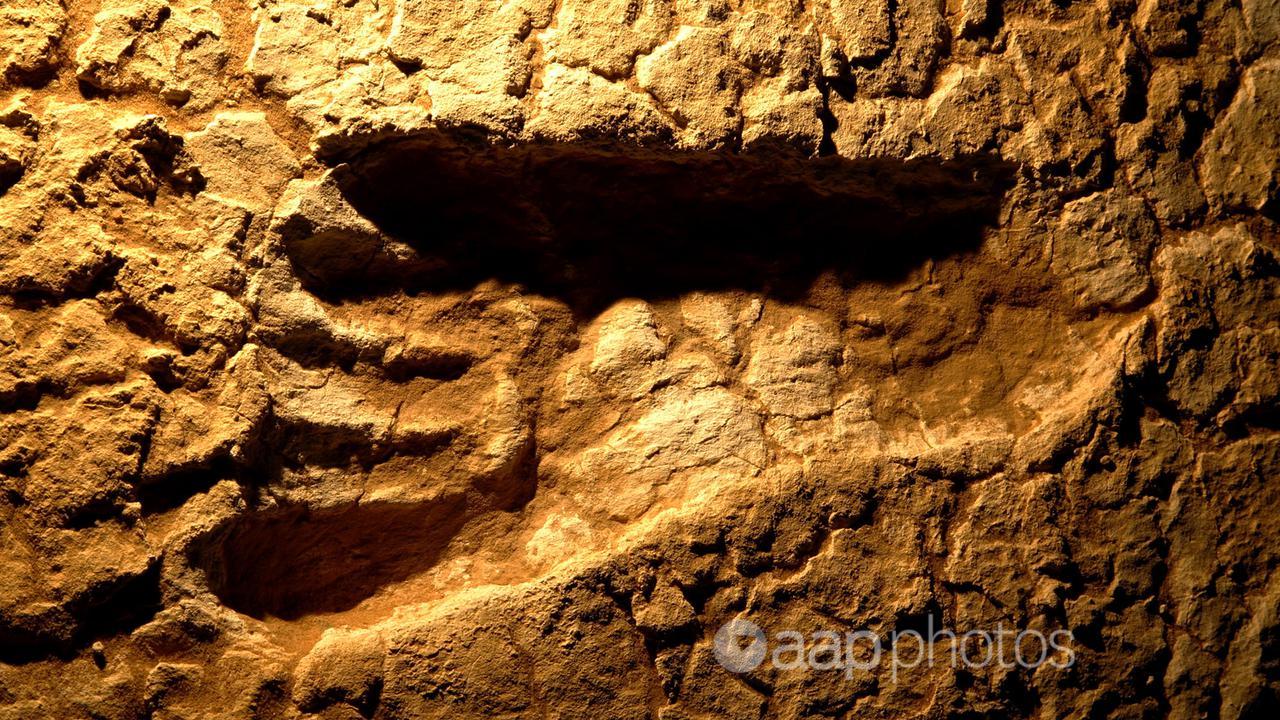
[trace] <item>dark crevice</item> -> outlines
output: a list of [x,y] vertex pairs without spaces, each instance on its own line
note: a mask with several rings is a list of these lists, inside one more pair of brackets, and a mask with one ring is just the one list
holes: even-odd
[[953,160],[872,160],[643,151],[622,152],[569,146],[479,147],[433,139],[414,139],[374,146],[334,172],[339,188],[356,210],[380,229],[382,238],[296,227],[283,235],[286,252],[308,289],[331,302],[390,294],[468,289],[489,278],[516,285],[536,294],[560,299],[581,314],[592,315],[621,297],[666,298],[693,290],[744,289],[786,299],[802,298],[817,277],[830,273],[844,283],[897,280],[930,259],[974,251],[981,242],[984,228],[994,224],[1003,195],[1013,179],[1013,167],[986,156]]
[[337,368],[346,373],[354,372],[357,364],[364,363],[381,372],[383,377],[394,383],[404,383],[417,379],[452,381],[460,379],[469,372],[478,359],[468,351],[447,347],[418,347],[396,348],[388,355],[386,346],[376,345],[360,346],[344,338],[318,331],[302,331],[271,339],[270,346],[284,356],[308,369],[328,369]]
[[117,493],[78,506],[67,514],[60,524],[61,527],[71,530],[83,530],[95,527],[103,523],[114,521],[120,516],[123,500]]
[[122,259],[109,254],[98,263],[79,268],[63,277],[56,287],[52,287],[35,278],[21,277],[6,284],[0,291],[7,293],[17,308],[31,310],[54,306],[75,300],[96,298],[114,287],[118,273],[123,265]]
[[830,96],[833,89],[823,78],[819,77],[817,83],[822,99],[822,108],[820,112],[820,119],[823,130],[823,135],[819,145],[818,154],[822,157],[828,157],[837,155],[837,150],[834,140],[834,134],[839,124],[834,114],[830,109]]
[[323,369],[336,368],[346,373],[351,373],[358,362],[377,363],[382,357],[383,348],[361,347],[343,337],[327,333],[320,329],[307,328],[302,330],[295,330],[282,337],[272,339],[270,347],[305,368],[312,369]]
[[1221,429],[1228,440],[1240,440],[1259,432],[1272,432],[1280,430],[1280,407],[1270,404],[1266,404],[1247,408],[1244,412],[1228,419],[1222,424]]
[[[59,63],[50,61],[40,63],[32,67],[20,68],[15,66],[10,68],[3,78],[6,83],[17,88],[3,88],[7,90],[20,89],[24,86],[33,90],[41,90],[48,86],[57,76]],[[1,89],[4,84],[0,84]]]
[[[1240,713],[1241,720],[1270,720],[1280,716],[1280,691],[1273,687],[1261,686]],[[1273,680],[1276,675],[1269,675]]]
[[20,180],[24,173],[25,169],[19,162],[5,162],[0,159],[0,196],[2,196],[13,186]]
[[210,489],[220,480],[237,477],[239,470],[228,455],[223,454],[216,457],[210,462],[204,465],[180,469],[167,473],[162,477],[139,482],[135,489],[136,496],[145,516],[164,512],[179,507],[191,498]]
[[1280,191],[1278,191],[1267,199],[1259,212],[1263,216],[1274,223],[1280,223]]
[[470,352],[445,348],[427,348],[403,352],[387,360],[382,366],[387,377],[394,382],[405,382],[417,378],[422,378],[445,381],[461,379],[471,368],[477,359]]
[[[106,583],[90,589],[64,606],[65,612],[48,613],[21,627],[6,623],[0,624],[0,662],[15,665],[55,658],[68,662],[96,640],[131,632],[154,617],[162,608],[160,584],[160,564],[154,561],[144,572],[131,577],[122,577],[118,583]],[[67,622],[72,623],[75,630],[67,631]]]
[[80,95],[86,100],[92,101],[93,100],[106,99],[110,97],[110,93],[107,91],[82,78],[78,78],[76,82]]
[[20,378],[11,388],[0,392],[0,413],[12,413],[20,411],[29,411],[37,408],[43,396],[53,391],[52,384],[44,380],[34,382]]

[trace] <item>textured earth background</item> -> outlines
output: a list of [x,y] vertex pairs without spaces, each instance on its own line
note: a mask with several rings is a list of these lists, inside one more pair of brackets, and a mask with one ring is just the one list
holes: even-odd
[[[0,719],[32,718],[1277,718],[1280,697],[1280,0],[2,0],[0,33]],[[907,674],[722,669],[711,653],[717,627],[743,617],[771,630],[1019,627],[1072,633],[1072,667],[918,668]]]

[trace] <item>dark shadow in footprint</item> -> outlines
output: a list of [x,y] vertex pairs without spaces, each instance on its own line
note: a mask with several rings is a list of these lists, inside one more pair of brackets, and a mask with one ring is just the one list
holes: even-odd
[[291,621],[308,614],[346,611],[387,585],[405,579],[432,566],[467,518],[465,497],[457,496],[430,503],[372,503],[313,511],[297,507],[255,512],[236,517],[220,530],[202,539],[191,551],[193,565],[204,568],[212,591],[229,607],[258,619],[270,615]]
[[381,238],[342,232],[308,233],[306,226],[284,229],[285,247],[297,273],[312,292],[334,302],[393,293],[465,290],[488,278],[518,284],[537,294],[561,299],[586,318],[622,297],[661,298],[699,290],[744,289],[786,299],[802,296],[821,273],[831,272],[845,284],[899,279],[927,260],[970,252],[982,242],[984,228],[995,224],[1002,199],[1013,180],[1013,166],[986,156],[948,160],[847,160],[546,145],[494,148],[432,138],[416,138],[375,145],[334,172],[341,193],[354,208],[382,232]]

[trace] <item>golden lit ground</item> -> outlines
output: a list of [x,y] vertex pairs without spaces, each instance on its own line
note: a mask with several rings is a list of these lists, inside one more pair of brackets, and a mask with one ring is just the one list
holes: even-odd
[[[0,718],[859,717],[1270,717],[1279,703],[1277,556],[1277,240],[1280,92],[1276,3],[1165,3],[546,1],[9,0],[0,18]],[[1031,665],[891,664],[850,671],[779,665],[777,654],[741,669],[716,634],[730,619],[758,624],[774,651],[786,633],[1020,629],[1071,641]]]

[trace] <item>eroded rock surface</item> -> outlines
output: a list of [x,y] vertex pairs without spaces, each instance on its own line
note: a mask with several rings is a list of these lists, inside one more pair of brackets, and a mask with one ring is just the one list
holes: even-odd
[[[1280,705],[1280,234],[1280,10],[1274,0],[1121,3],[634,0],[8,0],[0,23],[0,718],[664,718],[1271,717]],[[761,666],[737,674],[716,658],[716,630],[738,618],[777,632],[1022,628],[1069,635],[1072,664],[876,667],[855,672]]]

